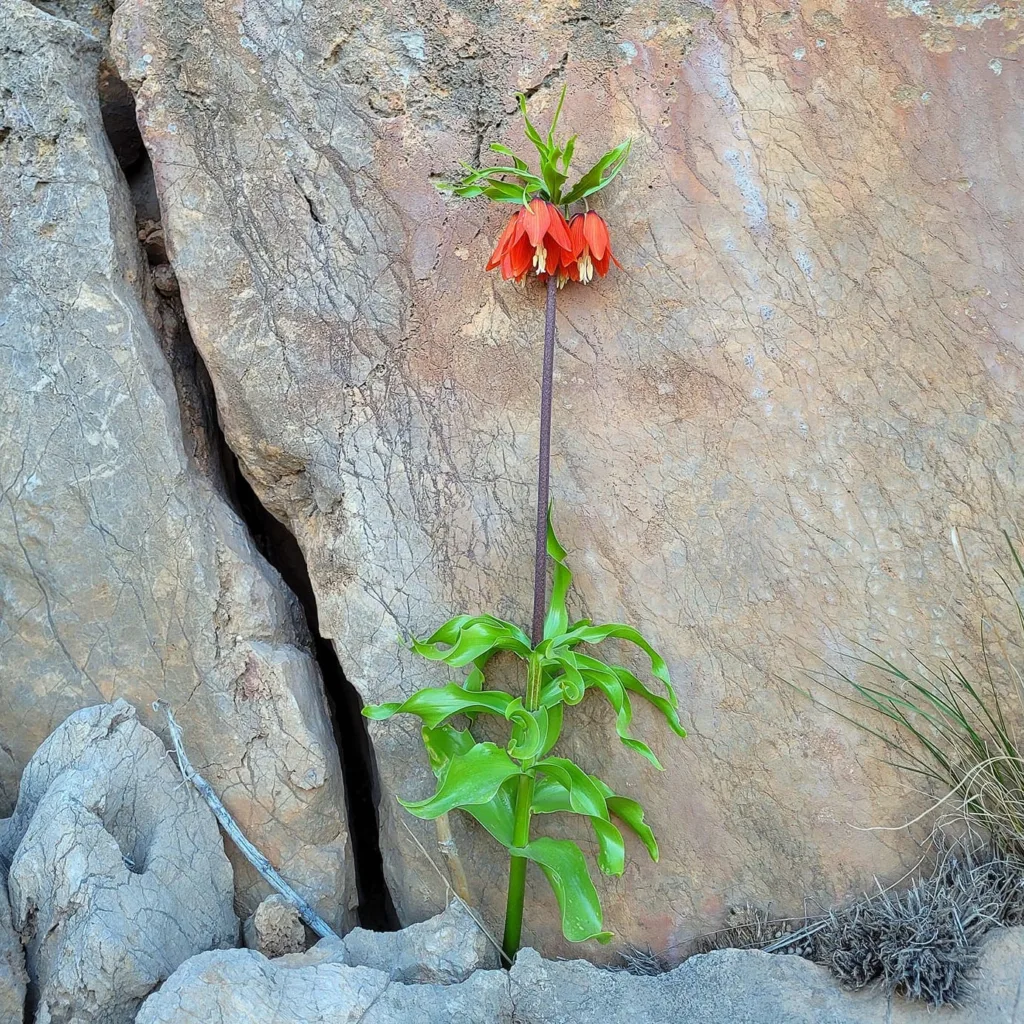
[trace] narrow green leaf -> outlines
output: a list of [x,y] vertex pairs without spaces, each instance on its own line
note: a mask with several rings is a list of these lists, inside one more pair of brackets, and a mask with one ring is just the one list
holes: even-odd
[[517,98],[519,103],[521,113],[524,123],[524,132],[528,140],[532,143],[539,149],[544,149],[544,141],[531,122],[528,115],[526,102],[526,98],[524,94],[518,94]]
[[556,897],[561,913],[563,934],[568,941],[579,942],[594,939],[602,943],[610,941],[613,933],[603,930],[601,906],[583,854],[575,844],[567,840],[556,840],[549,837],[540,837],[522,848],[513,848],[512,852],[527,858],[541,867]]
[[569,169],[578,136],[574,134],[567,142],[562,158],[563,170],[567,174]]
[[[542,177],[547,180],[545,173],[545,163],[551,164],[554,162],[553,145],[549,145],[533,125],[528,116],[525,95],[519,94],[518,99],[524,123],[524,133],[529,141],[533,144],[538,153]],[[559,202],[557,195],[549,193],[548,197],[553,202]]]
[[[623,873],[625,864],[625,846],[621,833],[609,820],[600,816],[587,814],[588,819],[594,831],[598,846],[598,865],[603,873],[613,876],[619,876]],[[535,786],[532,810],[536,813],[582,813],[572,806],[571,793],[556,779],[550,776],[538,779]]]
[[552,121],[550,126],[547,140],[549,147],[554,147],[554,134],[563,106],[567,90],[567,83],[563,85]]
[[628,157],[631,147],[631,140],[627,140],[605,154],[592,166],[562,198],[563,203],[568,204],[581,200],[603,189],[617,176]]
[[521,186],[489,179],[481,194],[494,201],[512,203],[519,205],[526,205],[530,198],[530,192],[528,186]]
[[524,164],[522,168],[515,166],[502,166],[498,165],[479,168],[468,168],[468,172],[459,184],[472,184],[483,178],[488,178],[494,175],[502,175],[517,178],[524,184],[528,184],[534,187],[544,187],[542,179],[528,170]]
[[480,742],[465,753],[453,755],[439,780],[438,787],[433,796],[421,801],[400,801],[404,807],[417,817],[431,820],[455,808],[485,803],[493,798],[504,781],[521,773],[520,768],[509,757],[505,750],[489,742]]
[[492,151],[496,152],[511,159],[517,171],[528,171],[528,164],[516,155],[512,150],[500,143],[491,143],[489,147]]
[[547,513],[547,554],[553,563],[551,594],[544,626],[544,639],[551,639],[564,633],[568,625],[568,615],[566,605],[566,598],[572,582],[572,574],[566,563],[567,553],[555,535],[552,522],[552,506],[549,502]]
[[454,682],[442,687],[429,687],[421,689],[402,702],[366,706],[363,710],[363,716],[375,720],[384,720],[397,713],[410,713],[419,716],[430,729],[456,714],[486,712],[506,717],[509,705],[519,700],[500,690],[468,691]]
[[551,202],[557,205],[562,205],[564,201],[561,195],[561,190],[567,179],[567,175],[558,169],[558,164],[561,153],[560,149],[554,148],[540,158],[540,167],[545,187]]

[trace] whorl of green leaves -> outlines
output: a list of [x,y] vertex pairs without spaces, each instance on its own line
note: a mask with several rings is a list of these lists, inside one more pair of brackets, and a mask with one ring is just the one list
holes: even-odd
[[[640,803],[622,796],[567,758],[550,755],[561,733],[564,706],[579,704],[591,690],[605,696],[615,712],[617,734],[624,745],[643,754],[657,769],[662,767],[649,747],[629,733],[632,716],[631,697],[641,697],[660,711],[676,734],[685,737],[666,663],[636,629],[620,624],[593,625],[588,619],[570,623],[565,602],[573,577],[565,562],[566,554],[555,535],[548,515],[547,552],[553,563],[553,581],[542,642],[534,649],[525,633],[513,624],[487,615],[454,617],[425,640],[410,640],[411,649],[425,657],[469,672],[464,682],[421,689],[403,701],[366,707],[363,715],[379,721],[400,713],[416,714],[423,722],[422,736],[437,783],[435,794],[422,801],[400,801],[413,815],[430,820],[456,808],[467,812],[514,856],[524,857],[539,865],[552,887],[561,910],[563,933],[569,941],[608,941],[612,934],[603,930],[600,902],[582,851],[571,841],[539,836],[522,848],[512,844],[517,781],[524,775],[534,779],[532,814],[569,813],[586,817],[597,841],[597,866],[607,875],[622,875],[626,860],[621,826],[633,831],[656,862],[660,853]],[[485,688],[485,665],[498,651],[509,651],[539,671],[540,691],[537,709],[528,711],[522,699],[500,690]],[[578,650],[611,638],[623,639],[639,648],[649,658],[651,674],[663,692],[655,692],[629,671]],[[507,720],[511,731],[505,747],[475,740],[471,730],[474,719],[482,713]],[[450,719],[464,715],[470,726],[458,729]]]
[[501,143],[491,143],[490,150],[507,159],[507,163],[477,168],[462,164],[467,173],[457,180],[440,182],[436,185],[443,193],[464,198],[484,196],[498,202],[526,204],[536,196],[560,206],[566,206],[589,197],[607,186],[621,170],[630,152],[631,140],[627,140],[606,153],[569,189],[563,192],[568,176],[577,136],[573,135],[564,145],[555,142],[554,135],[566,93],[564,86],[546,138],[534,126],[527,115],[526,98],[520,94],[518,100],[524,123],[524,134],[538,151],[540,174],[533,173],[526,162]]

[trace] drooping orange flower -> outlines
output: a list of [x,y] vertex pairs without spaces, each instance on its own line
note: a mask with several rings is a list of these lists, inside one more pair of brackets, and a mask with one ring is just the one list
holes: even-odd
[[551,203],[536,197],[526,206],[519,208],[505,228],[486,266],[487,271],[499,268],[503,279],[522,282],[532,267],[538,275],[545,277],[569,265],[576,259],[577,253],[573,246],[567,222],[559,209]]
[[571,250],[574,254],[570,262],[564,264],[563,275],[572,280],[586,284],[592,281],[595,271],[600,278],[606,276],[611,262],[621,269],[621,265],[612,253],[608,228],[603,218],[590,210],[585,213],[576,214],[569,223]]

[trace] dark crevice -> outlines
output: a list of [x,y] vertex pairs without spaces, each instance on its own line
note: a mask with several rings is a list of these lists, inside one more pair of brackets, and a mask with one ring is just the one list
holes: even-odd
[[376,761],[362,712],[363,705],[356,688],[346,679],[332,642],[321,635],[315,595],[301,548],[293,535],[262,504],[241,471],[237,458],[219,430],[221,463],[232,504],[248,528],[256,546],[296,596],[304,612],[319,665],[341,759],[346,792],[346,807],[356,875],[359,923],[362,927],[380,931],[395,930],[400,926],[384,874],[379,835],[378,805],[380,793]]
[[543,78],[535,84],[530,86],[523,90],[522,95],[528,100],[533,97],[536,93],[550,85],[558,78],[564,74],[567,65],[569,54],[565,50],[558,64],[545,74]]
[[[135,206],[138,235],[149,264],[151,287],[146,296],[147,306],[172,374],[178,397],[185,443],[197,465],[224,495],[248,529],[256,547],[294,593],[303,612],[319,668],[341,762],[346,795],[346,812],[355,868],[359,925],[373,930],[395,930],[400,926],[385,878],[379,840],[377,768],[358,693],[345,676],[332,643],[320,633],[317,603],[304,557],[296,538],[265,508],[242,473],[238,459],[228,445],[218,419],[214,389],[206,367],[190,335],[164,242],[162,219],[153,181],[152,170],[135,118],[134,99],[106,62],[101,68],[98,85],[105,128],[113,150],[130,187]],[[311,200],[307,196],[313,218],[320,220]]]

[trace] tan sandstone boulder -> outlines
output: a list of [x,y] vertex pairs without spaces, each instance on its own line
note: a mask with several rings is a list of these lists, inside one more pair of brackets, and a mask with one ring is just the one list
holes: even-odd
[[[600,882],[609,925],[621,939],[671,949],[747,900],[799,913],[807,896],[829,903],[917,855],[910,840],[857,827],[900,822],[918,807],[862,735],[802,700],[786,685],[802,668],[859,642],[974,657],[980,609],[973,587],[1005,549],[998,531],[1020,502],[1019,397],[1024,358],[1012,338],[1020,318],[1020,87],[1010,5],[990,4],[984,17],[959,16],[970,5],[820,2],[799,4],[514,0],[232,5],[213,0],[122,0],[115,17],[111,47],[137,104],[164,211],[166,240],[194,337],[215,382],[225,435],[261,500],[295,532],[309,565],[323,629],[365,701],[392,700],[448,676],[395,645],[395,633],[428,631],[452,613],[490,611],[522,623],[528,618],[542,308],[538,287],[512,288],[482,271],[508,208],[445,204],[431,182],[496,139],[524,147],[512,93],[524,89],[542,127],[566,82],[565,125],[578,133],[580,166],[627,135],[635,141],[628,171],[598,198],[624,271],[560,295],[554,424],[555,518],[580,585],[574,611],[641,625],[668,659],[692,735],[681,743],[641,709],[636,729],[656,746],[667,769],[661,776],[616,745],[609,709],[589,703],[572,716],[562,749],[648,807],[663,853],[655,868],[635,846],[624,879]],[[431,783],[415,720],[393,720],[372,729],[381,778],[384,864],[403,921],[435,913],[446,892],[420,844],[499,928],[506,870],[501,850],[455,815],[449,837],[404,816],[394,797],[422,795]],[[526,937],[547,952],[562,952],[553,901],[536,873]]]

